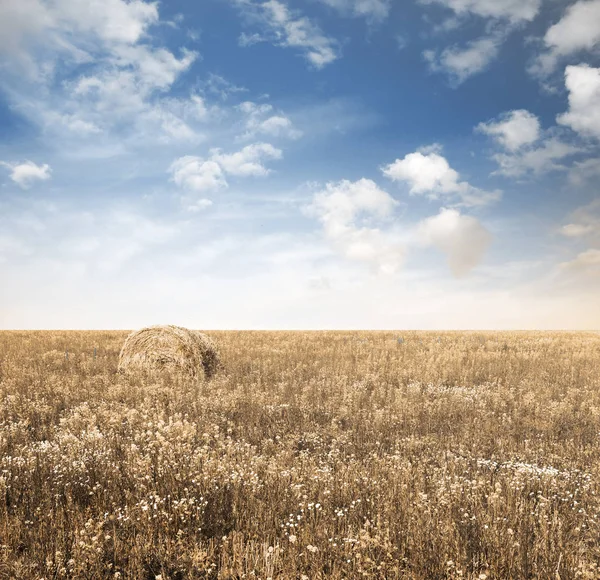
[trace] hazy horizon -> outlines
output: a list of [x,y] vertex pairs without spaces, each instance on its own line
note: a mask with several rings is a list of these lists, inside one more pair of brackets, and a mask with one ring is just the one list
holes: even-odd
[[5,0],[0,9],[0,329],[134,329],[153,324],[173,324],[202,329],[598,330],[600,319],[600,0],[549,2],[538,0],[415,0],[402,4],[388,0],[214,0],[199,2]]

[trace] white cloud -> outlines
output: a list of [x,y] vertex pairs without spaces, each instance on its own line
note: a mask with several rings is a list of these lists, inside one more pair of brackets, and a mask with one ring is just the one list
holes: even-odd
[[[598,283],[584,288],[575,282],[560,294],[550,282],[532,287],[520,283],[522,268],[489,265],[489,270],[512,273],[505,280],[487,273],[488,267],[479,266],[475,280],[457,283],[419,263],[416,270],[405,269],[392,276],[368,276],[360,266],[363,262],[332,260],[331,251],[316,240],[311,232],[264,236],[247,235],[242,230],[256,215],[241,214],[233,229],[227,230],[228,221],[214,221],[217,212],[208,212],[189,219],[163,212],[161,207],[147,213],[139,207],[124,207],[122,198],[115,213],[108,198],[100,206],[92,202],[86,212],[80,196],[76,201],[77,212],[72,204],[58,202],[52,212],[43,210],[27,196],[20,208],[2,208],[0,215],[0,260],[4,260],[0,288],[0,325],[5,328],[133,328],[157,321],[207,328],[382,328],[447,329],[466,328],[599,328]],[[328,279],[315,285],[330,287],[319,291],[307,286],[309,279],[324,276]],[[42,222],[40,230],[32,230],[30,223],[34,218]],[[117,214],[132,213],[131,221]],[[571,271],[563,277],[574,279]]]
[[564,226],[560,229],[560,233],[567,237],[577,239],[584,239],[596,246],[600,246],[600,198],[584,206],[579,208],[572,212],[570,216],[570,223]]
[[335,9],[345,16],[363,17],[370,22],[378,22],[386,19],[389,14],[391,4],[391,0],[319,0],[323,3]]
[[563,16],[559,21],[548,29],[544,37],[545,52],[539,55],[531,69],[534,74],[546,75],[552,72],[556,67],[560,59],[577,53],[584,50],[593,50],[600,42],[600,0],[581,0],[567,7]]
[[71,133],[83,137],[103,132],[95,123],[88,120],[84,120],[77,114],[60,113],[53,111],[49,111],[45,114],[47,126],[56,126],[65,128]]
[[581,152],[581,147],[564,141],[557,137],[555,127],[552,131],[542,132],[539,120],[534,114],[522,109],[505,112],[496,119],[481,123],[475,129],[490,136],[504,151],[495,153],[491,156],[499,164],[499,169],[493,173],[513,177],[519,177],[530,173],[538,175],[552,171],[569,169],[561,162],[566,158]]
[[436,247],[446,254],[451,271],[457,277],[462,277],[480,263],[492,239],[491,235],[476,218],[460,214],[457,210],[443,208],[438,215],[423,220],[419,226],[419,232],[425,242]]
[[205,84],[207,91],[218,96],[221,100],[225,101],[233,94],[246,92],[249,90],[244,87],[237,86],[221,76],[213,73],[210,73]]
[[581,288],[589,287],[597,293],[600,288],[600,199],[596,199],[587,205],[574,210],[569,217],[571,222],[561,227],[559,232],[564,236],[573,240],[579,245],[586,243],[588,248],[580,252],[571,260],[560,263],[558,267],[558,273],[562,278],[562,284],[574,284]]
[[491,136],[501,145],[505,148],[511,151],[515,151],[526,145],[529,145],[537,141],[540,135],[540,124],[538,118],[533,114],[526,110],[521,109],[508,112],[500,116],[499,120],[489,121],[485,123],[481,123],[477,126],[477,130]]
[[492,156],[499,166],[498,170],[493,173],[513,177],[519,177],[531,173],[538,175],[552,171],[569,169],[561,161],[568,157],[581,152],[581,147],[566,143],[555,137],[551,137],[544,140],[537,146],[508,153],[497,153]]
[[299,49],[303,55],[315,68],[320,69],[339,58],[339,49],[338,44],[335,40],[324,35],[320,29],[308,18],[291,12],[285,3],[275,0],[268,0],[264,2],[253,2],[249,0],[237,0],[237,4],[254,17],[264,28],[264,35],[248,37],[244,36],[247,45],[253,42],[247,43],[248,39],[261,40],[266,39],[278,46]]
[[497,58],[501,47],[510,32],[523,23],[533,20],[540,10],[541,0],[418,0],[423,5],[435,4],[444,6],[455,13],[454,17],[446,20],[437,30],[447,31],[459,27],[464,21],[466,16],[476,16],[487,20],[486,27],[486,35],[470,41],[464,46],[455,45],[444,49],[441,53],[433,50],[424,50],[423,55],[432,71],[447,73],[453,86],[458,86],[468,78],[487,69],[491,62]]
[[187,70],[199,55],[193,51],[182,49],[182,57],[178,58],[168,50],[161,48],[152,49],[146,45],[122,45],[114,50],[114,63],[121,68],[134,67],[139,82],[138,89],[143,91],[162,90],[169,88],[183,71]]
[[[266,159],[279,159],[283,156],[280,150],[267,143],[253,143],[234,153],[226,154],[216,148],[210,149],[210,159],[189,155],[178,158],[168,168],[172,181],[180,188],[190,193],[199,193],[214,192],[229,187],[225,174],[241,177],[254,177],[267,176],[271,171],[263,165]],[[182,201],[187,210],[194,212],[203,210],[212,205],[212,201],[203,197],[199,198],[184,197]]]
[[83,5],[78,0],[59,0],[53,4],[57,19],[77,27],[83,33],[92,32],[108,42],[134,43],[138,42],[149,26],[158,22],[158,10],[156,4],[139,0],[126,1],[120,0],[92,0]]
[[484,205],[498,200],[502,194],[498,191],[490,192],[471,186],[468,182],[459,181],[460,177],[459,173],[451,168],[447,160],[437,152],[427,148],[409,154],[382,168],[384,175],[394,181],[400,181],[408,183],[410,187],[409,193],[415,195],[426,194],[430,197],[435,199],[442,195],[457,195],[461,200],[462,205]]
[[203,198],[192,200],[187,200],[187,203],[184,204],[187,211],[194,213],[202,211],[212,206],[213,202],[209,199]]
[[[176,79],[191,67],[198,54],[183,48],[178,56],[166,48],[152,46],[148,41],[150,27],[159,22],[157,3],[117,0],[93,0],[84,4],[77,0],[56,0],[52,2],[25,0],[25,2],[0,2],[0,54],[4,54],[3,76],[0,84],[16,107],[45,130],[52,130],[54,138],[72,139],[114,133],[121,139],[126,132],[143,142],[160,141],[199,141],[201,136],[190,122],[191,115],[184,118],[171,109],[174,99],[169,99],[167,95]],[[198,105],[193,96],[177,100],[187,101],[186,112]]]
[[227,183],[220,165],[214,161],[206,160],[196,156],[184,156],[174,161],[171,165],[168,170],[172,175],[172,179],[176,185],[184,189],[195,192],[212,191],[227,187]]
[[328,183],[324,189],[314,195],[312,204],[308,210],[317,217],[323,226],[325,235],[339,252],[347,258],[372,264],[382,273],[393,273],[402,265],[405,251],[403,246],[393,234],[373,226],[373,221],[384,221],[391,216],[397,203],[388,193],[378,187],[372,180],[362,179],[354,182],[345,180],[335,183]]
[[556,118],[558,123],[569,127],[584,137],[594,137],[600,140],[600,68],[595,68],[584,64],[576,66],[567,66],[565,72],[565,81],[569,94],[569,110]]
[[600,158],[592,158],[572,164],[569,174],[569,179],[572,184],[579,185],[594,179],[600,179]]
[[583,49],[592,49],[600,40],[600,2],[596,0],[581,0],[567,8],[562,19],[548,30],[545,36],[545,43],[554,49],[560,54],[568,54]]
[[50,179],[51,175],[51,169],[48,164],[38,165],[29,160],[22,163],[16,163],[0,162],[0,165],[5,167],[11,171],[10,178],[23,189],[27,189],[33,185],[36,181],[44,181]]
[[[184,115],[200,120],[206,116],[206,110],[199,96],[192,95],[177,107],[175,99],[162,98],[162,93],[167,92],[178,76],[189,68],[198,54],[184,50],[180,59],[165,49],[151,49],[142,45],[117,48],[114,61],[101,67],[92,75],[79,77],[75,82],[67,84],[72,96],[64,105],[76,109],[79,117],[90,123],[105,130],[133,125],[138,130],[151,131],[154,127],[161,133],[173,139],[194,140],[196,134],[186,121]],[[179,109],[179,116],[170,108]]]
[[593,231],[593,227],[591,225],[575,224],[567,224],[561,228],[560,233],[566,237],[575,238],[579,238],[585,236]]
[[600,249],[591,248],[579,253],[573,260],[571,260],[560,264],[559,268],[564,271],[579,275],[589,276],[593,276],[596,280],[600,280]]
[[290,119],[281,115],[273,115],[258,124],[256,128],[257,132],[273,136],[287,135],[293,138],[300,137],[302,133],[294,129]]
[[[26,65],[31,74],[38,74],[44,70],[44,61],[48,56],[48,50],[54,52],[68,55],[77,61],[90,61],[89,52],[97,50],[99,44],[103,49],[135,44],[143,37],[149,26],[158,22],[157,4],[136,0],[129,2],[122,0],[93,0],[84,4],[77,0],[57,0],[51,3],[40,0],[26,0],[17,2],[0,2],[0,53],[5,53],[9,58]],[[32,49],[38,53],[42,48],[44,59],[35,58]]]
[[220,149],[211,149],[211,159],[220,165],[224,171],[230,174],[238,176],[265,176],[269,174],[270,170],[263,165],[263,159],[281,159],[283,153],[278,149],[267,143],[255,143],[245,147],[239,151],[232,154],[223,154]]
[[422,4],[440,4],[452,10],[458,15],[471,14],[485,18],[505,19],[514,23],[533,20],[537,14],[541,4],[541,0],[418,0]]
[[243,31],[238,38],[238,43],[240,47],[247,47],[263,42],[268,42],[268,38],[258,33],[247,34]]
[[401,34],[397,34],[395,38],[396,42],[396,46],[399,51],[403,50],[404,49],[408,46],[409,42],[409,37]]
[[419,151],[407,155],[402,159],[398,159],[393,163],[384,168],[383,172],[386,176],[395,181],[406,181],[411,185],[410,194],[416,194],[429,193],[435,191],[446,193],[456,191],[459,177],[459,173],[452,169],[445,158],[434,152],[425,154]]
[[468,42],[466,47],[453,46],[445,49],[438,55],[435,51],[429,50],[424,51],[423,55],[431,70],[435,72],[443,72],[448,75],[454,85],[459,85],[470,77],[485,70],[497,56],[503,39],[500,35],[492,35]]
[[264,134],[273,137],[285,137],[293,139],[297,139],[302,136],[302,132],[295,128],[291,120],[283,114],[275,112],[272,105],[268,104],[257,104],[249,101],[245,101],[236,108],[246,116],[244,123],[245,133],[240,137],[244,139],[250,139],[260,134]]
[[40,0],[23,0],[19,2],[11,2],[7,1],[0,3],[0,54],[13,58],[21,64],[25,64],[29,70],[34,68],[33,63],[24,44],[42,36],[53,25],[54,17]]
[[345,180],[335,183],[328,183],[325,189],[315,194],[312,207],[316,210],[327,231],[334,234],[340,231],[344,231],[347,226],[355,221],[362,213],[380,218],[385,218],[391,214],[397,203],[388,193],[378,187],[376,183],[371,180],[363,178],[355,182]]

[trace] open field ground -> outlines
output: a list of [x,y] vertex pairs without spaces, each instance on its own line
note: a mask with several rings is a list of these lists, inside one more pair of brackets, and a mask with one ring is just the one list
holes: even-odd
[[126,332],[1,332],[0,337],[0,578],[273,579],[357,578],[453,579],[600,578],[600,333],[208,332],[220,345],[224,368],[211,382],[194,382],[171,375],[126,377],[116,374],[118,354]]

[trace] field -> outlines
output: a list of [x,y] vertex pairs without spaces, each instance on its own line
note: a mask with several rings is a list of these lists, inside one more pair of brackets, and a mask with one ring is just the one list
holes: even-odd
[[402,579],[545,579],[600,578],[600,333],[208,332],[220,345],[225,368],[210,382],[195,382],[173,375],[123,377],[116,373],[118,354],[126,332],[1,332],[0,337],[0,578],[271,579],[361,578]]

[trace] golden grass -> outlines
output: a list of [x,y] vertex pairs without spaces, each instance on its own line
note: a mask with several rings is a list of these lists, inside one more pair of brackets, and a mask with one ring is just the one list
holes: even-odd
[[169,372],[153,376],[117,373],[118,354],[127,332],[1,332],[0,337],[0,578],[271,579],[358,578],[449,579],[600,578],[600,333],[210,332],[221,348],[224,369],[209,384]]
[[214,375],[219,364],[219,355],[215,342],[200,332],[172,325],[163,325],[147,327],[133,332],[126,338],[119,356],[118,370],[124,372],[154,372],[159,371],[182,372],[193,378],[202,376],[209,379]]

